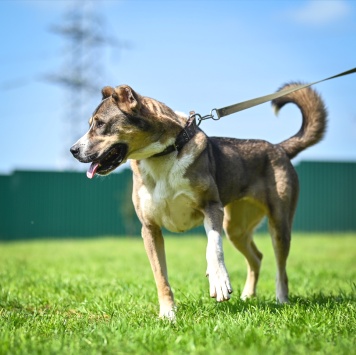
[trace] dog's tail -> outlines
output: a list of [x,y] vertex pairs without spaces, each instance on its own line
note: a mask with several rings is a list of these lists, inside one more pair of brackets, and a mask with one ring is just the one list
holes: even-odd
[[[295,103],[301,111],[302,115],[302,126],[297,134],[278,144],[283,148],[290,159],[294,158],[298,154],[305,149],[321,141],[326,130],[327,122],[327,111],[323,101],[319,94],[309,87],[308,87],[283,96],[272,101],[272,105],[277,115],[279,111],[286,103]],[[300,85],[302,83],[290,83],[283,86],[280,90],[282,90]]]

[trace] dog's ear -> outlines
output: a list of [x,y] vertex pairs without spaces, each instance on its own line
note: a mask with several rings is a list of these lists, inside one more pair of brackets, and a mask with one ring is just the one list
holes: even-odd
[[115,100],[118,105],[118,106],[122,111],[130,113],[132,111],[136,111],[139,107],[140,106],[139,101],[139,95],[130,87],[126,85],[124,85],[116,88],[112,94],[113,99]]
[[107,98],[113,94],[114,92],[114,88],[110,87],[111,86],[107,86],[103,88],[101,92],[102,92],[102,100],[106,99]]

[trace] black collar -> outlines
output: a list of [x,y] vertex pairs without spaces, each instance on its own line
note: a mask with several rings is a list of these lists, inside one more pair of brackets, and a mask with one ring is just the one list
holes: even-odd
[[161,152],[154,155],[151,157],[158,157],[166,155],[171,153],[174,151],[180,152],[181,150],[188,141],[195,135],[197,131],[197,127],[195,119],[195,117],[194,116],[189,118],[185,126],[182,130],[178,135],[176,139],[174,144],[167,147]]

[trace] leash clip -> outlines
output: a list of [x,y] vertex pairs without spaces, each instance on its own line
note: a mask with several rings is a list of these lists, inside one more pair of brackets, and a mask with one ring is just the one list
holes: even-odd
[[[190,111],[189,119],[194,118],[194,119],[197,118],[197,125],[198,127],[203,120],[212,119],[215,121],[220,120],[220,117],[216,108],[215,108],[211,110],[210,114],[203,116],[202,116],[198,113],[193,112],[195,111]],[[214,115],[214,110],[217,116],[216,118]]]

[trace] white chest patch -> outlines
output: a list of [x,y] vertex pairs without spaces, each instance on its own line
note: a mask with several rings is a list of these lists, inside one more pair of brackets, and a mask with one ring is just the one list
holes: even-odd
[[193,160],[193,156],[187,155],[178,161],[174,155],[169,159],[164,159],[164,165],[162,162],[142,161],[140,166],[144,172],[143,181],[146,178],[154,181],[153,187],[149,184],[142,185],[138,192],[140,199],[140,205],[142,213],[151,220],[158,224],[173,232],[182,232],[195,227],[201,224],[203,220],[203,215],[198,209],[198,197],[195,192],[188,179],[183,177],[186,170]]

